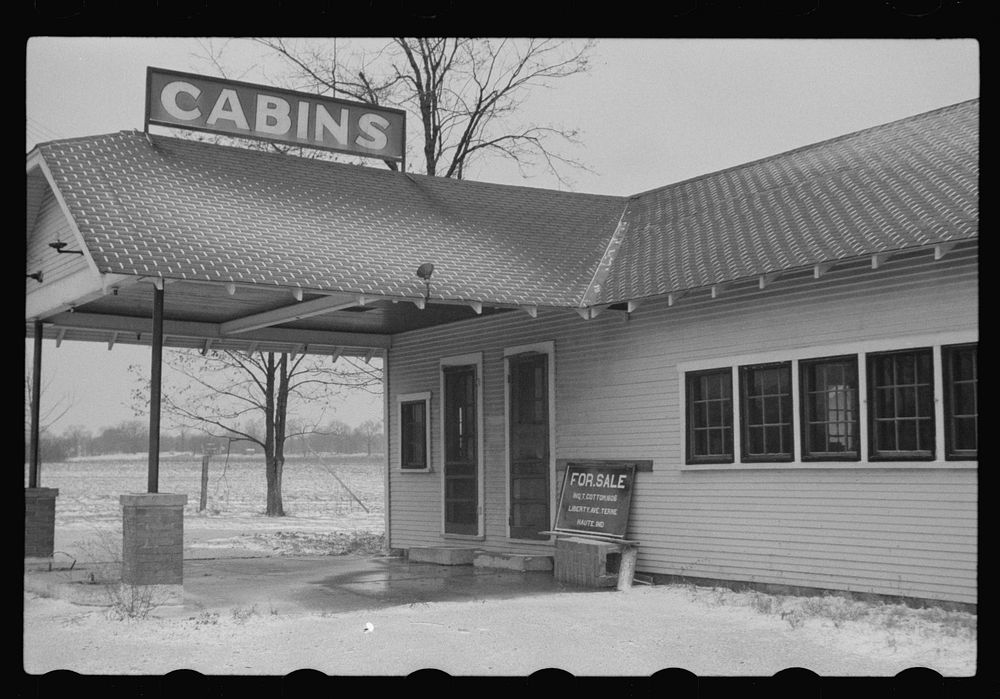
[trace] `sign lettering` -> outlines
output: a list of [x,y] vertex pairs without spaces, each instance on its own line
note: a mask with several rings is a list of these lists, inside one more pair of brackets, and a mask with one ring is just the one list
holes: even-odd
[[590,464],[580,464],[568,463],[560,495],[555,527],[555,531],[591,534],[619,538],[624,538],[627,527],[635,468],[633,464],[626,466],[608,463]]
[[147,69],[146,123],[285,143],[291,145],[323,149],[386,160],[403,161],[405,151],[405,111],[276,88],[154,68]]

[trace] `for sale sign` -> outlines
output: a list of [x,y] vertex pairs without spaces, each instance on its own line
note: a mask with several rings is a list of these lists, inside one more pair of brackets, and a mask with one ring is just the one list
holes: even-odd
[[555,530],[561,532],[587,534],[618,538],[624,538],[627,528],[635,470],[634,464],[624,465],[597,463],[579,464],[569,463],[566,468],[557,511]]

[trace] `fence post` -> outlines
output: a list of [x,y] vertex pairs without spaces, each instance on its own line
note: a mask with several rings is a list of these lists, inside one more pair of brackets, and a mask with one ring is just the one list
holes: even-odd
[[202,458],[201,489],[199,509],[199,512],[204,511],[207,505],[208,477],[208,470],[210,455],[206,453]]

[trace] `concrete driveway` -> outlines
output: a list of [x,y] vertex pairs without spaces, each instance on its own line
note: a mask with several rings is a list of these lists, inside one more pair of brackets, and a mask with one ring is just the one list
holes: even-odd
[[567,591],[587,593],[601,592],[554,582],[551,572],[528,572],[408,562],[403,558],[350,556],[293,558],[292,557],[195,559],[185,561],[184,606],[186,610],[226,610],[254,605],[261,609],[283,612],[345,612],[449,601],[472,601],[518,598]]

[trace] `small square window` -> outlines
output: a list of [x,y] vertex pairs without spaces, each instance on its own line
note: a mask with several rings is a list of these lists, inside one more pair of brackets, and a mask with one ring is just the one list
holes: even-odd
[[400,468],[404,470],[429,470],[429,401],[430,397],[428,393],[399,396],[400,444]]

